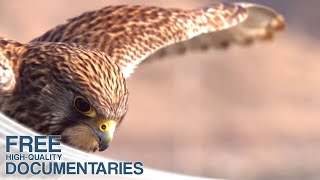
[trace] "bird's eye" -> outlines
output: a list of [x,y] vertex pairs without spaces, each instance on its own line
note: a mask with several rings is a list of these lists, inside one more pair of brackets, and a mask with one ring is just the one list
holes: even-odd
[[87,100],[80,96],[76,96],[78,97],[75,97],[74,102],[74,106],[76,109],[78,111],[83,114],[87,116],[94,117],[96,116],[95,112]]

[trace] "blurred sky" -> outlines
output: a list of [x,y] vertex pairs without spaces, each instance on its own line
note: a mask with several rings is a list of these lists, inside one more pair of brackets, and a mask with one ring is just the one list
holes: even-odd
[[[127,161],[135,160],[144,162],[145,166],[176,172],[220,178],[249,179],[320,179],[320,78],[319,13],[320,1],[312,0],[305,1],[297,0],[257,0],[253,2],[266,4],[284,14],[287,21],[287,30],[276,35],[272,42],[260,42],[248,47],[233,46],[227,50],[210,50],[205,53],[196,52],[177,57],[165,58],[140,66],[128,81],[130,93],[129,111],[125,121],[118,132],[111,147],[100,155]],[[117,1],[95,0],[88,1],[68,0],[53,0],[43,1],[39,0],[19,1],[0,0],[0,35],[23,42],[28,41],[70,18],[89,10],[93,10],[112,4],[138,4],[185,8],[199,7],[211,3],[205,0],[172,1],[131,1],[121,0]]]

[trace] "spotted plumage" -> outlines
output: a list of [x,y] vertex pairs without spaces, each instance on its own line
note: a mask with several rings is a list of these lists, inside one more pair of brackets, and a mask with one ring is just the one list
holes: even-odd
[[275,31],[281,29],[284,24],[283,17],[268,7],[246,3],[218,3],[205,7],[192,10],[170,9],[132,5],[111,6],[95,11],[88,12],[69,20],[64,24],[58,26],[26,44],[22,44],[0,37],[0,107],[2,112],[23,124],[43,134],[62,134],[62,141],[77,148],[88,151],[103,150],[107,148],[119,123],[123,120],[128,108],[128,92],[125,81],[131,74],[136,66],[144,60],[174,54],[181,54],[188,50],[205,49],[212,47],[225,47],[231,43],[247,44],[256,39],[269,39]]

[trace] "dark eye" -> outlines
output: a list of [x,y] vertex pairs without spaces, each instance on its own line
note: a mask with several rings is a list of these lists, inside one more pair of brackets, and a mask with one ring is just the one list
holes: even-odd
[[95,112],[91,107],[91,106],[87,100],[80,96],[77,96],[74,100],[74,106],[76,109],[78,111],[83,114],[88,116],[93,117],[95,116]]

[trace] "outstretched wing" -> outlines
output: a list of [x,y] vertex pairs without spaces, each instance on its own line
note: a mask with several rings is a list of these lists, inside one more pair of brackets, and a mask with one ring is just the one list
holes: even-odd
[[274,31],[284,26],[283,17],[268,7],[246,3],[218,3],[206,7],[193,10],[167,9],[155,7],[135,6],[130,5],[118,6],[111,6],[95,11],[85,13],[78,17],[71,19],[66,23],[55,28],[32,41],[71,42],[86,45],[91,48],[95,48],[105,52],[114,60],[116,61],[122,70],[125,77],[129,77],[137,65],[142,61],[154,53],[153,57],[162,56],[166,54],[175,54],[184,52],[190,49],[200,49],[207,48],[211,46],[224,46],[232,42],[243,43],[249,42],[257,38],[261,38],[270,37]]

